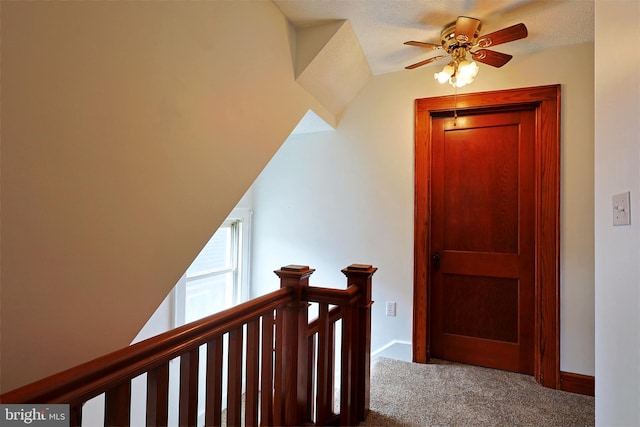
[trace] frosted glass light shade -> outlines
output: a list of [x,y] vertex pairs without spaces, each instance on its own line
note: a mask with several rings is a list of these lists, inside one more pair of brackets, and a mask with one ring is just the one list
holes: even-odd
[[444,83],[448,81],[455,72],[455,69],[453,65],[449,64],[444,67],[442,71],[434,74],[434,78],[438,80],[440,83]]
[[434,78],[441,84],[448,82],[455,87],[462,87],[473,82],[473,80],[478,73],[479,68],[476,62],[471,62],[464,58],[460,59],[456,58],[456,59],[444,67],[442,71],[438,73],[434,73]]

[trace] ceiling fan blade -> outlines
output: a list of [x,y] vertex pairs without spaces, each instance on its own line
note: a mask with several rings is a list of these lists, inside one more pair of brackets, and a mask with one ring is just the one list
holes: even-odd
[[480,25],[481,21],[477,19],[463,16],[459,16],[456,21],[455,28],[455,38],[458,42],[463,43],[471,42],[475,39],[476,33]]
[[485,49],[481,49],[471,54],[472,58],[476,61],[484,63],[491,66],[499,68],[504,65],[512,59],[512,55]]
[[408,41],[403,44],[408,45],[414,46],[428,48],[432,48],[434,49],[439,48],[442,46],[439,44],[429,43],[425,42],[413,41]]
[[425,65],[443,58],[447,57],[447,55],[441,55],[439,56],[433,57],[428,59],[405,67],[405,69],[414,69],[421,66]]
[[478,40],[477,45],[482,48],[490,47],[520,39],[528,37],[528,31],[526,27],[522,22],[513,26],[502,29],[492,33],[481,36]]

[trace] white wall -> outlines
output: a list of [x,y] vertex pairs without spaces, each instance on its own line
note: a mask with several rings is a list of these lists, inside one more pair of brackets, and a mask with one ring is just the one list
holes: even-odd
[[[380,268],[373,279],[373,316],[372,349],[376,350],[394,340],[411,342],[413,281],[414,113],[414,98],[453,94],[450,85],[440,85],[433,79],[434,67],[375,76],[346,110],[336,130],[317,134],[290,136],[254,184],[254,285],[258,294],[275,289],[279,284],[271,271],[287,264],[305,264],[317,269],[310,284],[343,287],[345,281],[339,270],[352,263],[368,263]],[[562,115],[561,308],[561,370],[594,375],[593,128],[593,44],[587,44],[516,57],[501,70],[482,65],[476,81],[464,91],[483,91],[561,83],[563,111]],[[386,317],[384,311],[385,301],[397,301],[397,317]]]
[[[595,12],[596,37],[595,100],[595,248],[596,258],[595,279],[596,301],[596,424],[602,426],[640,426],[640,115],[640,3],[635,0],[622,1],[597,1]],[[612,224],[612,195],[631,190],[631,226],[614,226]]]
[[[186,267],[177,283],[167,295],[131,342],[133,344],[154,336],[158,335],[184,323],[184,307],[182,309],[175,307],[176,302],[176,294],[179,284],[184,285],[186,278]],[[234,208],[252,211],[253,205],[252,189],[251,187]],[[250,299],[250,295],[242,295],[242,301]],[[251,223],[244,226],[251,230]],[[180,309],[182,314],[177,316]],[[250,216],[247,220],[251,221]],[[246,291],[243,288],[242,292]]]
[[2,298],[1,385],[5,391],[128,345],[209,238],[308,109],[327,115],[314,99],[295,82],[291,54],[292,28],[273,2],[259,0],[233,2],[2,2],[1,205]]

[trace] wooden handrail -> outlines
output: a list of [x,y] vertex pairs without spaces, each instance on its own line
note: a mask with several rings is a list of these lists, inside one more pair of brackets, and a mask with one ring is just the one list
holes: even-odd
[[[82,426],[83,404],[102,393],[105,397],[104,426],[128,426],[131,421],[132,379],[146,373],[146,425],[167,425],[169,398],[169,361],[179,359],[179,379],[178,416],[180,425],[196,426],[200,405],[204,406],[205,425],[220,425],[223,411],[227,411],[227,425],[239,425],[243,416],[247,425],[324,425],[338,419],[341,425],[353,425],[364,419],[368,410],[369,383],[371,278],[376,269],[370,266],[355,264],[343,270],[348,280],[348,289],[309,287],[308,280],[314,270],[306,266],[287,266],[276,271],[281,280],[281,289],[224,311],[191,323],[0,395],[0,403],[65,403],[70,405],[70,426]],[[341,320],[340,391],[340,410],[338,414],[333,413],[336,337],[337,322]],[[198,382],[202,380],[200,369],[200,350],[206,346],[205,402],[199,402]],[[320,306],[318,319],[308,322],[308,306],[311,301]],[[228,376],[226,393],[222,388],[224,374]],[[223,371],[225,357],[227,361],[227,371]],[[224,394],[227,398],[225,409]]]
[[[327,310],[329,311],[327,315],[329,323],[333,324],[339,320],[342,315],[342,311],[340,306],[335,306]],[[319,328],[320,318],[318,317],[309,322],[309,337],[317,333]]]
[[358,287],[352,286],[346,289],[340,289],[317,287],[307,287],[302,290],[302,299],[309,302],[313,302],[326,303],[338,305],[346,305],[354,303],[354,299],[358,297],[359,291]]
[[66,403],[73,404],[80,400],[85,401],[91,399],[125,378],[133,378],[206,342],[211,338],[276,307],[292,301],[292,291],[285,288],[260,297],[132,345],[19,388],[0,395],[0,403]]

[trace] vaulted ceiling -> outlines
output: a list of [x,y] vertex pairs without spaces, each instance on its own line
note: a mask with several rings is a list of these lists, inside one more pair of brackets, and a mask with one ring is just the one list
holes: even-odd
[[482,35],[522,22],[528,27],[529,34],[528,38],[503,45],[497,50],[514,56],[556,47],[580,44],[594,40],[594,0],[364,0],[274,0],[276,4],[297,30],[329,23],[339,20],[348,20],[364,54],[373,74],[380,74],[402,70],[405,66],[436,55],[432,50],[403,45],[404,41],[413,40],[438,43],[441,28],[461,15],[482,19]]

